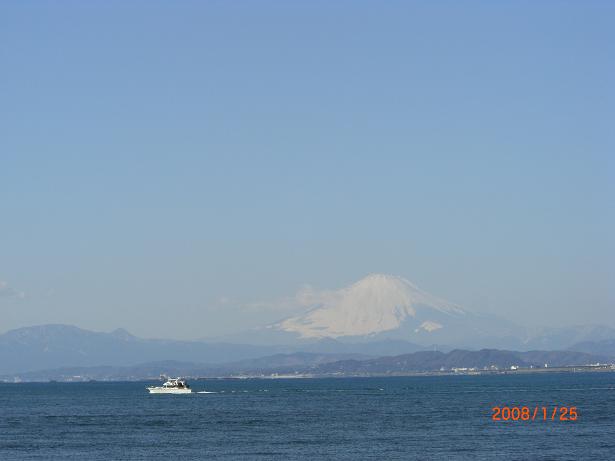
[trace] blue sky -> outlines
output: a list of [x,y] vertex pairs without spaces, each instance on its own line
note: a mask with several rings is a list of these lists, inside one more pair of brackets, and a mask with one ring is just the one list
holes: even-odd
[[615,186],[615,32],[612,27],[615,5],[610,2],[169,2],[12,2],[0,4],[0,330],[40,323],[69,323],[105,331],[120,326],[145,336],[199,337],[238,330],[287,315],[279,305],[306,283],[324,289],[340,287],[373,271],[403,275],[427,290],[472,309],[500,314],[525,324],[605,323],[615,327]]

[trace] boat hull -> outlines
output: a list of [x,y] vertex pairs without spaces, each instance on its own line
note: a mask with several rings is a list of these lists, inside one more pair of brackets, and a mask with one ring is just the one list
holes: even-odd
[[173,389],[157,387],[149,387],[147,388],[149,392],[149,393],[156,394],[188,394],[192,393],[192,389],[179,389],[175,388]]

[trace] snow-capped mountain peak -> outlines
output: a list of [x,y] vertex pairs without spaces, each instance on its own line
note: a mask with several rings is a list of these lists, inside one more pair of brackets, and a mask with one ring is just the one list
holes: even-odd
[[[427,333],[443,328],[441,317],[458,317],[465,316],[466,312],[458,306],[438,298],[422,290],[402,277],[380,274],[371,274],[350,286],[331,293],[319,304],[305,314],[287,319],[275,325],[276,329],[299,334],[302,338],[312,338],[374,335],[383,332],[397,329],[409,318],[421,319],[419,329]],[[431,312],[438,318],[428,318]]]

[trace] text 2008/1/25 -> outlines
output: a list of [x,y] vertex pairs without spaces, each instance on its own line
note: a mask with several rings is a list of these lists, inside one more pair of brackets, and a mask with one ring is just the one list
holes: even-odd
[[496,421],[577,421],[578,415],[577,407],[571,406],[552,406],[554,407],[538,406],[531,407],[525,406],[496,406],[492,408],[491,420]]

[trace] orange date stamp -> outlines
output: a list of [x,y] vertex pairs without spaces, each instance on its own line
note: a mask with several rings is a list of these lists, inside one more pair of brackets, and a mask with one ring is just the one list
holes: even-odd
[[492,409],[491,418],[493,422],[508,421],[560,421],[564,422],[569,421],[577,421],[579,417],[577,407],[571,406],[555,406],[551,407],[545,406],[536,406],[532,407],[526,406],[494,406]]

